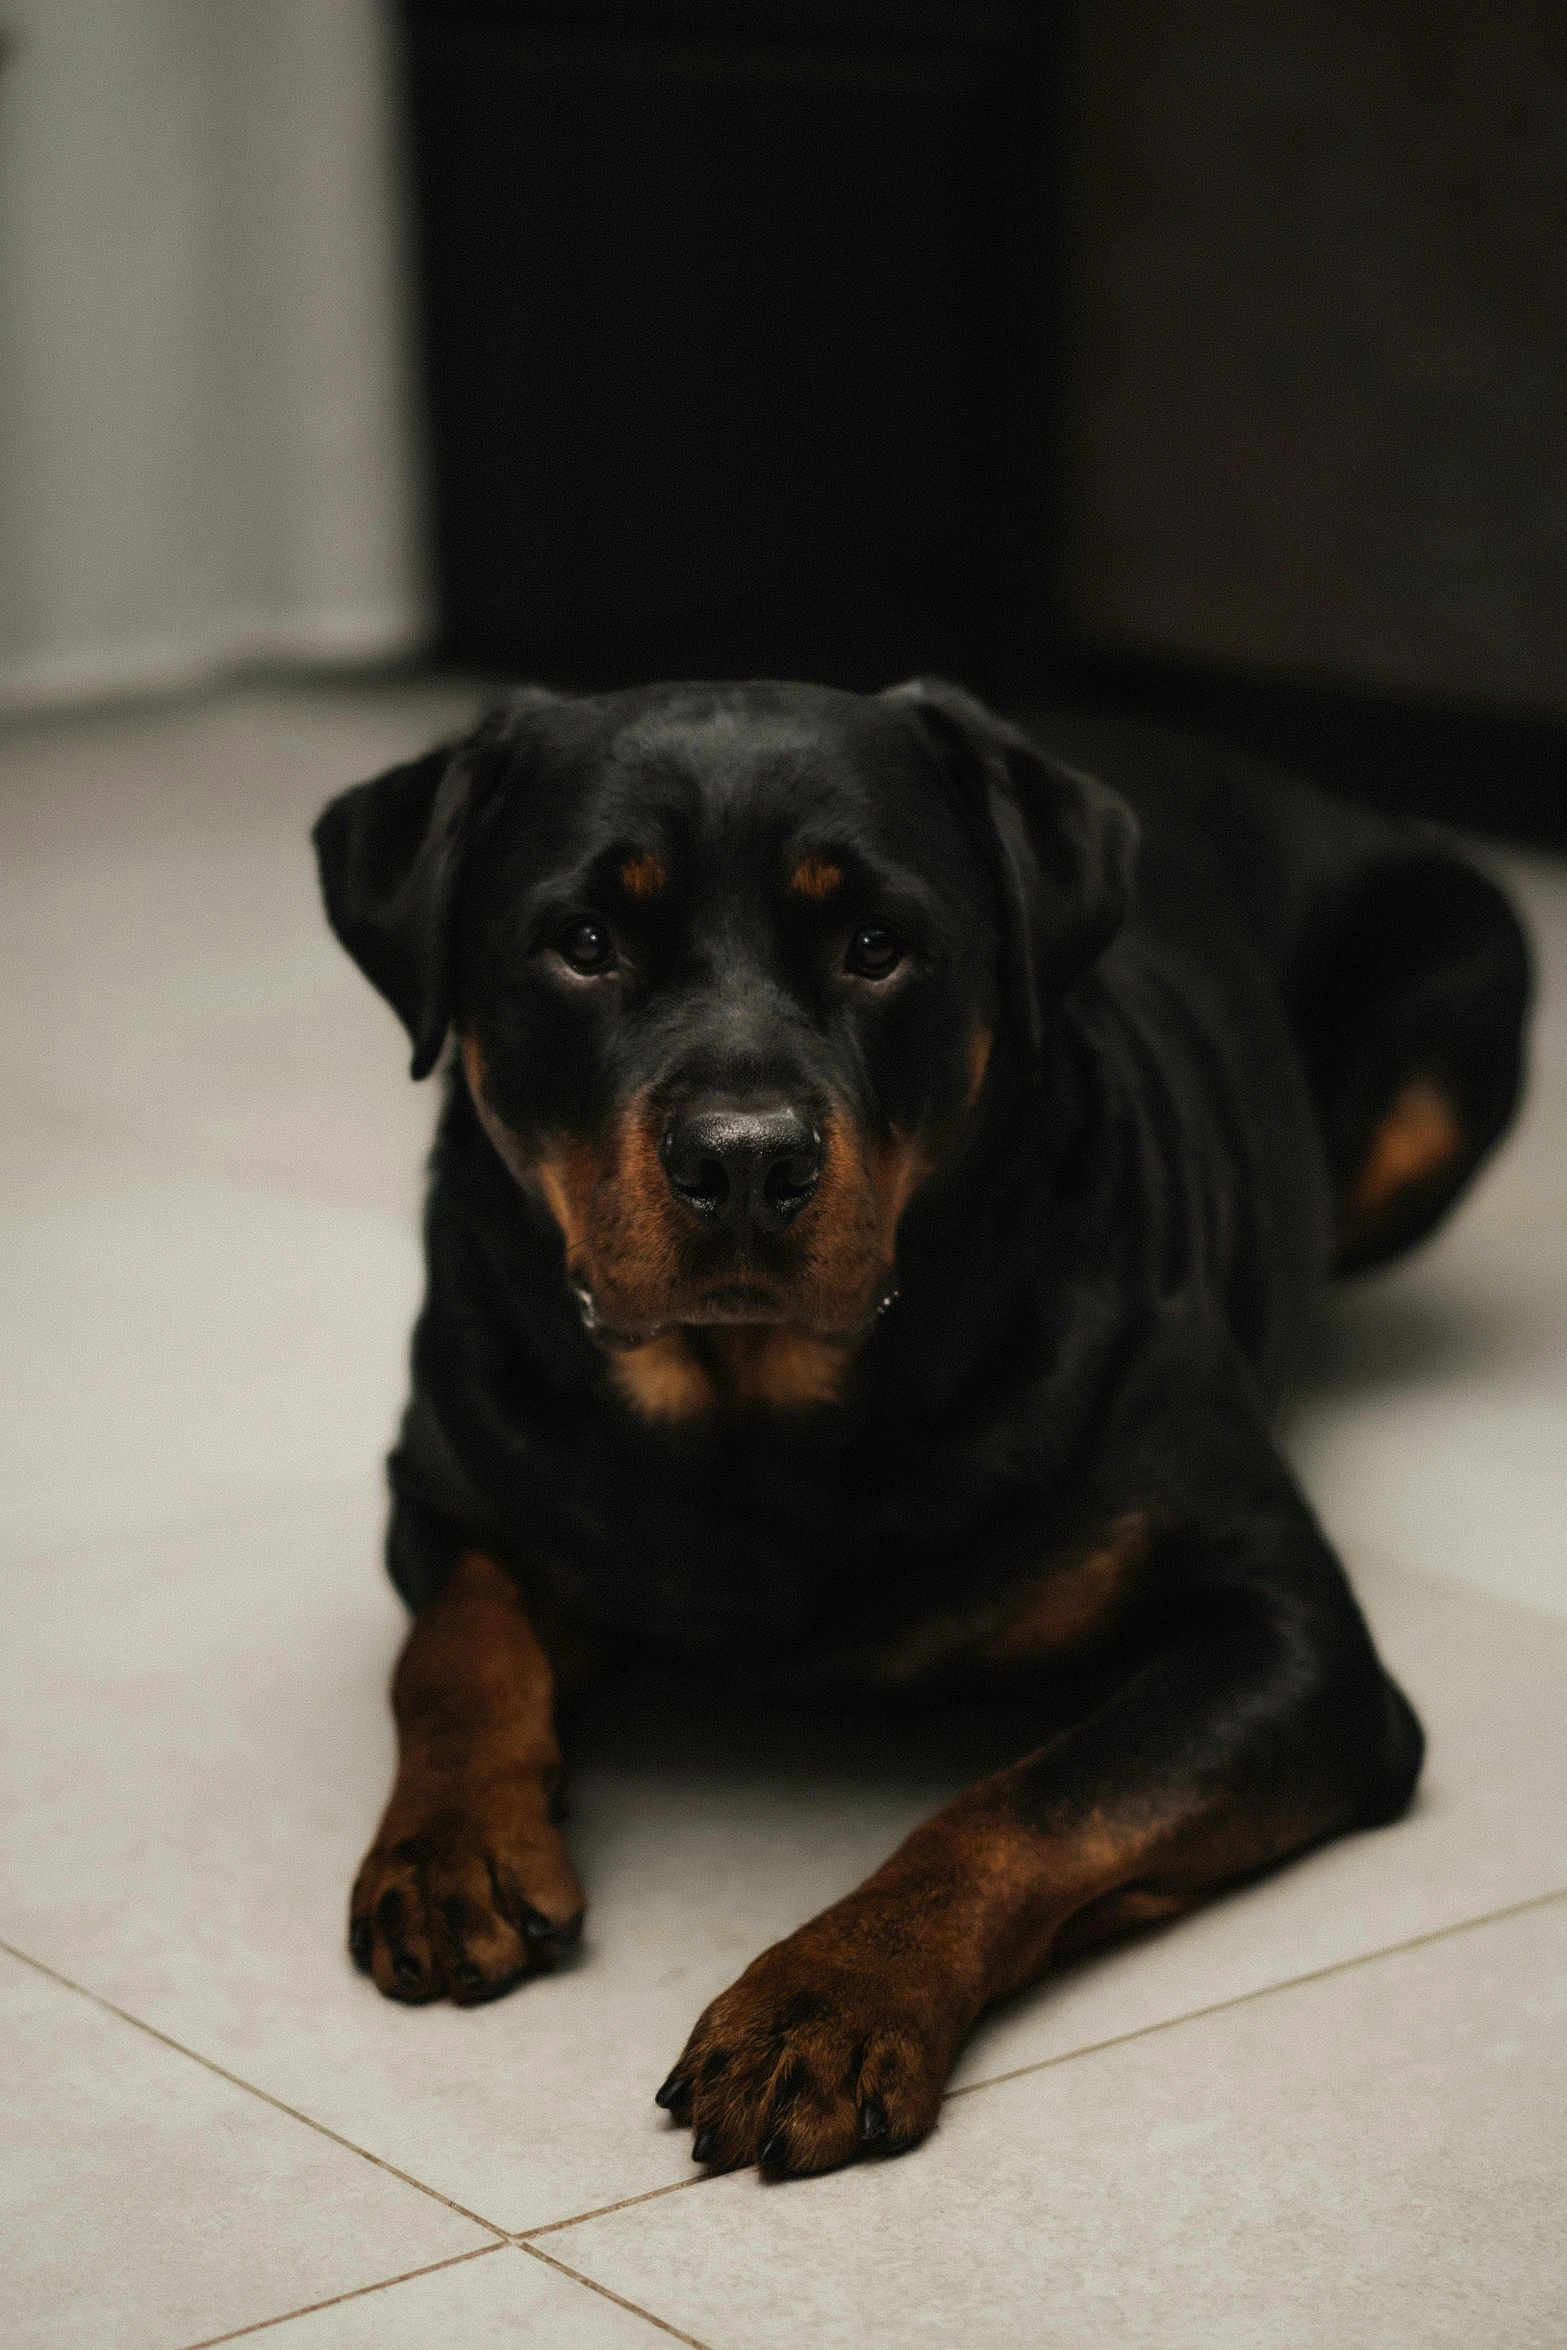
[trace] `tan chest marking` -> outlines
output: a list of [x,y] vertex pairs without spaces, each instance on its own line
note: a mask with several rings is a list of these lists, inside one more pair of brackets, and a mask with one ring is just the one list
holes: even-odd
[[837,1400],[851,1350],[791,1329],[740,1329],[730,1330],[670,1331],[641,1347],[612,1357],[609,1376],[619,1395],[640,1415],[652,1421],[684,1420],[711,1411],[756,1408],[789,1411],[829,1404]]
[[714,1408],[716,1396],[711,1377],[691,1349],[685,1332],[671,1330],[636,1348],[611,1356],[608,1377],[617,1394],[640,1416],[655,1423],[691,1419]]
[[1048,1661],[1085,1646],[1108,1629],[1124,1606],[1147,1551],[1147,1522],[1142,1512],[1129,1512],[1113,1522],[1108,1540],[1068,1566],[1053,1571],[1031,1591],[1016,1596],[1013,1613],[991,1631],[976,1653],[978,1661],[989,1668],[1010,1669]]
[[706,1349],[721,1367],[725,1393],[738,1405],[788,1411],[835,1403],[852,1352],[848,1346],[786,1329],[717,1331],[706,1334]]

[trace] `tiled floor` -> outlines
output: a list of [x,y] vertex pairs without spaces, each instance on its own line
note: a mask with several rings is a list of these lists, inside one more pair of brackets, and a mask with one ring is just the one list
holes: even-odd
[[759,1947],[851,1883],[924,1809],[1018,1740],[1007,1723],[951,1719],[910,1740],[875,1727],[810,1727],[733,1695],[650,1681],[601,1702],[587,1725],[573,1832],[594,1904],[582,1963],[487,2010],[396,2010],[351,1971],[341,1944],[345,1888],[382,1796],[391,1747],[382,1691],[400,1620],[378,1569],[379,1477],[418,1280],[414,1209],[430,1101],[407,1084],[401,1033],[328,939],[314,900],[305,829],[328,791],[429,738],[461,706],[451,694],[243,695],[181,711],[15,729],[0,739],[0,1460],[0,2341],[175,2350],[273,2324],[307,2350],[346,2344],[851,2345],[1553,2345],[1567,2341],[1567,1735],[1567,873],[1509,858],[1539,940],[1544,980],[1534,1100],[1520,1135],[1472,1205],[1418,1263],[1338,1299],[1293,1428],[1297,1457],[1433,1737],[1428,1780],[1408,1823],[1334,1847],[1158,1936],[1079,1967],[989,2020],[963,2058],[939,2134],[908,2161],[774,2190],[747,2174],[703,2184],[649,2098],[697,2010]]

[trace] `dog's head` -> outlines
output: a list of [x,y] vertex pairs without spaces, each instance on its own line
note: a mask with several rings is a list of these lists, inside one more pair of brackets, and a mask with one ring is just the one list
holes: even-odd
[[324,812],[315,834],[328,913],[339,938],[407,1024],[422,1077],[453,1029],[478,1115],[506,1166],[553,1213],[586,1324],[609,1345],[643,1347],[675,1328],[772,1324],[842,1344],[869,1325],[892,1290],[898,1222],[908,1201],[961,1148],[995,1053],[1023,1077],[1037,1063],[1054,1000],[1113,934],[1128,901],[1134,824],[1113,793],[1042,756],[1022,735],[953,687],[918,682],[873,698],[793,685],[669,686],[580,699],[522,692],[460,740],[343,795]]

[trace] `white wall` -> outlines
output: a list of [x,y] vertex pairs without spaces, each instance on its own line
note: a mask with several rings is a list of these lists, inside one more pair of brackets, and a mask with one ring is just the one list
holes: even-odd
[[0,79],[0,704],[23,705],[179,683],[255,658],[343,659],[406,648],[424,629],[388,31],[378,0],[3,0],[0,22],[11,39]]

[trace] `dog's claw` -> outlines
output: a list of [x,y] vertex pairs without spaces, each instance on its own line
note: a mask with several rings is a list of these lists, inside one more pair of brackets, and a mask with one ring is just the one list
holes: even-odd
[[691,2151],[691,2158],[694,2162],[705,2163],[711,2160],[716,2150],[716,2137],[711,2129],[703,2129],[696,2134]]
[[689,2091],[690,2081],[677,2071],[671,2073],[655,2094],[655,2105],[666,2111],[671,2111],[684,2100]]
[[583,1916],[581,1912],[563,1921],[553,1920],[529,1905],[524,1905],[521,1920],[522,1930],[528,1945],[544,1958],[553,1958],[564,1954],[577,1944],[582,1933]]
[[871,2144],[886,2138],[888,2133],[888,2122],[885,2110],[875,2097],[867,2096],[861,2105],[858,2126],[858,2134],[862,2144]]

